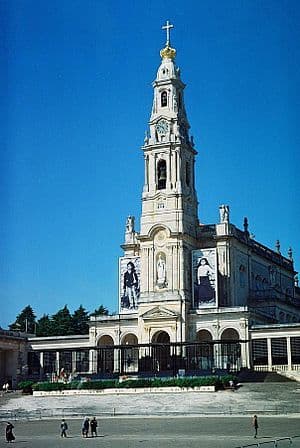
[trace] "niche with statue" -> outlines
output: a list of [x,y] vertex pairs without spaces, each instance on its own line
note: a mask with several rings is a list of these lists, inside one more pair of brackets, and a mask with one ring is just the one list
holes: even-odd
[[166,263],[166,257],[164,253],[160,251],[157,255],[156,260],[156,285],[160,288],[165,288],[167,285],[166,278],[167,280]]

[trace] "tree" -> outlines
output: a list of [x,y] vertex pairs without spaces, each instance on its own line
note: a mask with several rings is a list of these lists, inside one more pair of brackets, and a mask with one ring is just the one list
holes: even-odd
[[88,334],[89,330],[89,326],[88,324],[89,318],[89,314],[81,304],[80,307],[76,310],[74,312],[72,316],[72,324],[73,334],[79,334],[77,335],[84,334]]
[[16,320],[13,324],[9,325],[9,329],[15,331],[25,332],[30,333],[35,333],[35,329],[36,317],[31,306],[29,305],[23,309],[19,315],[17,315]]
[[45,314],[37,321],[36,330],[36,335],[39,336],[49,336],[53,335],[53,325],[52,320],[48,317],[50,316]]
[[56,336],[65,335],[71,335],[73,330],[72,325],[72,318],[69,310],[66,304],[62,309],[52,316],[52,323],[53,335],[58,335]]
[[89,315],[91,316],[95,316],[95,317],[103,315],[108,315],[108,313],[109,313],[107,308],[106,308],[102,305],[100,305],[94,312]]

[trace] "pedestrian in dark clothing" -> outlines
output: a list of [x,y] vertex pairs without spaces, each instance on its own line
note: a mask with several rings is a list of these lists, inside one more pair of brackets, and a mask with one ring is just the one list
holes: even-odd
[[92,437],[97,437],[97,421],[95,417],[93,417],[90,422],[91,434]]
[[67,437],[67,435],[66,431],[68,430],[68,426],[65,420],[63,419],[62,418],[61,427],[60,425],[61,431],[61,437]]
[[255,433],[254,434],[254,438],[257,438],[258,428],[258,420],[257,415],[254,415],[252,421],[252,425],[254,428]]
[[90,418],[86,417],[85,418],[82,425],[82,436],[87,438],[88,437],[89,427],[90,426],[89,419]]
[[9,443],[14,441],[15,439],[15,435],[14,437],[13,430],[14,426],[9,422],[7,422],[5,433],[6,437],[6,441],[9,442]]

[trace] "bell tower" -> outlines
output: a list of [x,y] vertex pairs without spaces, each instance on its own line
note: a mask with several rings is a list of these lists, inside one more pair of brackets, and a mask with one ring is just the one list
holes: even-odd
[[154,92],[153,105],[149,125],[149,129],[146,133],[144,145],[145,177],[142,200],[141,234],[147,234],[153,225],[157,223],[163,223],[168,226],[172,232],[185,233],[195,236],[195,230],[198,223],[197,200],[195,188],[194,167],[196,151],[194,147],[193,138],[189,136],[190,125],[187,118],[184,101],[184,92],[185,84],[181,81],[179,68],[175,64],[176,50],[170,46],[170,29],[174,27],[168,23],[162,28],[167,30],[167,39],[165,47],[160,52],[162,60],[153,83]]
[[145,168],[145,177],[142,198],[142,212],[139,238],[141,261],[141,291],[139,303],[139,314],[143,313],[150,304],[165,307],[172,310],[184,319],[186,304],[191,301],[191,250],[194,248],[198,223],[198,205],[195,187],[194,167],[196,152],[193,139],[189,134],[190,126],[187,117],[184,101],[184,91],[185,85],[181,80],[179,68],[175,64],[176,50],[170,45],[170,29],[174,27],[168,22],[163,28],[167,33],[167,38],[165,46],[160,52],[161,62],[155,79],[152,85],[154,90],[153,103],[148,129],[146,133],[143,147]]

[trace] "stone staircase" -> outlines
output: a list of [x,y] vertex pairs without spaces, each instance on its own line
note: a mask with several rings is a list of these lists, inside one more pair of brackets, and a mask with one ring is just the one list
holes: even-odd
[[295,379],[293,378],[288,377],[283,374],[280,374],[276,372],[263,372],[245,369],[240,372],[237,376],[237,377],[239,383],[256,382],[288,382],[295,381]]

